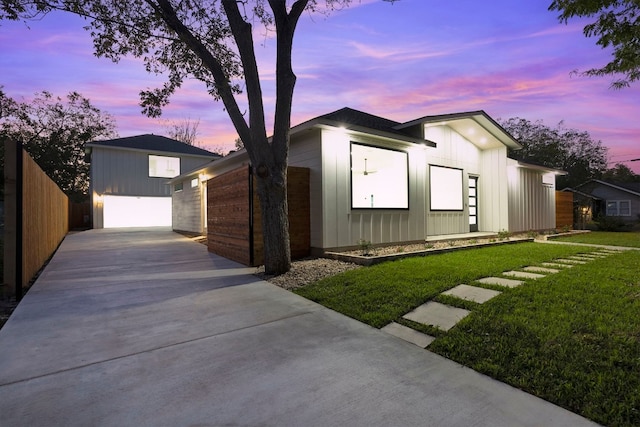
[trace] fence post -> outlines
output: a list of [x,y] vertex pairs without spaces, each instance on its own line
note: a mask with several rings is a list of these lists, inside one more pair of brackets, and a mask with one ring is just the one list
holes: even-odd
[[14,296],[18,302],[23,296],[22,282],[23,278],[23,270],[22,266],[23,254],[23,215],[23,154],[22,143],[11,140],[4,140],[5,152],[5,218],[4,241],[4,262],[3,295],[8,296]]

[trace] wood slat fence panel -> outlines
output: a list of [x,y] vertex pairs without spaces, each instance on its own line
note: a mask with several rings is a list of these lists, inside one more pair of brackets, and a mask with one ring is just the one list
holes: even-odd
[[16,162],[16,167],[5,168],[5,198],[11,198],[6,210],[4,258],[5,262],[4,279],[4,293],[21,298],[23,290],[54,252],[68,231],[69,221],[69,202],[67,197],[59,188],[40,168],[19,144],[12,141],[5,141],[5,165]]
[[568,192],[556,191],[556,229],[561,229],[564,227],[573,227],[574,220],[573,215],[574,210],[573,201],[573,192]]

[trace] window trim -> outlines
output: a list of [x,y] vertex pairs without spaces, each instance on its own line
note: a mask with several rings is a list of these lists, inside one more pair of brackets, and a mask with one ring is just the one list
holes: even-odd
[[[383,210],[406,211],[410,210],[411,203],[410,202],[410,189],[409,166],[409,152],[399,149],[384,147],[377,145],[360,142],[350,141],[349,153],[350,165],[349,175],[350,183],[350,202],[351,210],[376,211]],[[370,207],[354,206],[353,175],[354,164],[353,161],[353,147],[354,145],[376,149],[389,151],[403,154],[405,158],[406,198],[406,207],[389,207],[379,206]]]
[[[606,211],[605,209],[606,216],[617,217],[631,217],[631,200],[606,200]],[[627,210],[628,214],[621,214],[621,204],[625,202],[628,206]],[[615,204],[615,214],[609,214],[609,204]]]
[[[174,156],[168,156],[152,154],[148,154],[148,178],[174,178],[180,175],[181,169],[181,158]],[[178,167],[175,175],[169,177],[168,174],[162,175],[158,175],[157,167],[155,171],[156,175],[152,175],[151,162],[152,158],[169,159],[177,160],[177,165]]]
[[[434,164],[429,164],[429,183],[428,187],[429,191],[429,211],[434,212],[465,212],[465,192],[464,169],[460,168],[445,166]],[[432,170],[433,167],[438,168],[456,170],[460,172],[460,189],[461,193],[460,206],[462,206],[458,209],[437,209],[433,208],[433,196],[432,191],[433,187]]]

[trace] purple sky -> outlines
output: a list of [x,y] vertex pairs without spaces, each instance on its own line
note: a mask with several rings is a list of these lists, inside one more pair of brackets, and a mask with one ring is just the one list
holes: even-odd
[[[539,120],[554,128],[563,119],[565,126],[586,131],[609,147],[611,164],[640,157],[640,84],[620,91],[609,89],[612,78],[589,78],[572,75],[572,71],[605,65],[610,55],[581,33],[585,21],[559,24],[555,14],[547,10],[550,0],[516,2],[512,0],[474,1],[401,0],[393,5],[379,0],[355,0],[351,7],[327,16],[305,14],[298,28],[294,46],[294,69],[298,76],[291,122],[295,124],[346,106],[399,121],[406,121],[424,116],[482,109],[494,118],[522,117],[532,121]],[[56,13],[26,27],[23,23],[5,22],[0,23],[0,83],[8,95],[18,100],[30,100],[35,92],[46,90],[60,96],[74,90],[89,98],[97,107],[114,115],[120,136],[165,132],[167,121],[200,120],[199,137],[206,148],[232,149],[236,134],[221,104],[212,100],[199,82],[190,81],[174,96],[161,119],[150,119],[140,114],[139,90],[160,86],[161,79],[146,73],[140,60],[128,58],[116,63],[94,57],[90,34],[83,30],[84,21],[71,15]],[[275,41],[256,31],[256,39],[265,46],[257,48],[262,76],[268,117],[272,114]],[[636,173],[640,173],[640,162],[626,162]]]

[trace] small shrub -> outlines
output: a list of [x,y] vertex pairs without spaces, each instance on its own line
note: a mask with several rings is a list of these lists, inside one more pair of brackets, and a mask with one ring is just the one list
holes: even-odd
[[510,236],[511,238],[511,234],[509,231],[505,230],[502,230],[498,232],[498,240],[502,241],[503,240],[509,240]]
[[403,253],[404,251],[404,247],[398,247],[397,250],[398,253]]
[[477,244],[478,242],[478,240],[476,239],[471,239],[473,240],[469,240],[468,243],[471,244]]
[[565,233],[569,232],[570,230],[571,232],[571,226],[567,225],[564,225],[562,228],[562,232]]
[[358,245],[362,253],[362,256],[370,256],[371,254],[372,245],[371,241],[365,240],[366,239],[361,239],[358,241]]
[[608,216],[600,216],[596,221],[599,230],[604,231],[611,231],[615,232],[622,231],[627,231],[630,225],[621,219],[616,217]]
[[434,247],[434,245],[429,243],[426,243],[424,246],[425,249],[433,249]]
[[534,231],[535,230],[531,230],[527,232],[527,237],[530,238],[536,238],[538,236],[538,232]]

